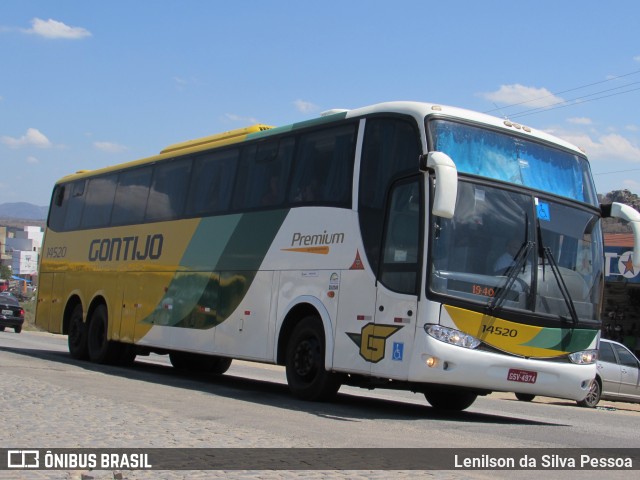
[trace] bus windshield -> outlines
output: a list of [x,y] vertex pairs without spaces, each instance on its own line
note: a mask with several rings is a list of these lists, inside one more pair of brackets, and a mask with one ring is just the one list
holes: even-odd
[[503,311],[512,310],[556,318],[572,322],[594,320],[598,317],[603,267],[601,230],[599,217],[587,209],[574,207],[529,193],[510,191],[462,179],[459,184],[456,212],[452,219],[433,217],[431,228],[431,280],[429,284],[432,292],[476,304],[492,315],[497,307]]
[[522,138],[475,126],[440,119],[430,121],[429,125],[434,145],[434,150],[448,154],[455,162],[458,172],[482,176],[519,185],[569,198],[596,206],[598,203],[587,160],[575,154]]

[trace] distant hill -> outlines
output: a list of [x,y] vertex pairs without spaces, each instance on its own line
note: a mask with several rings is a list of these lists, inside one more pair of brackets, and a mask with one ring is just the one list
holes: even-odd
[[0,204],[0,218],[6,218],[30,220],[39,220],[43,221],[46,220],[48,212],[48,206],[38,206],[24,202],[18,202],[16,203],[6,203]]

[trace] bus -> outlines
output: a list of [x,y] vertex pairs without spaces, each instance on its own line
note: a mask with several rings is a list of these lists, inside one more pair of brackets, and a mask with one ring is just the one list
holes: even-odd
[[573,145],[530,127],[463,109],[417,102],[391,102],[350,110],[331,110],[311,120],[280,127],[258,125],[175,144],[149,158],[63,177],[53,188],[40,267],[36,322],[45,331],[66,335],[71,357],[101,363],[128,365],[139,355],[167,354],[174,368],[223,374],[233,359],[283,365],[291,394],[303,400],[330,400],[342,385],[408,390],[421,394],[436,409],[465,410],[481,395],[497,391],[581,400],[589,394],[595,374],[603,287],[603,216],[626,219],[635,231],[635,265],[640,259],[640,213],[622,204],[599,205],[587,157]]

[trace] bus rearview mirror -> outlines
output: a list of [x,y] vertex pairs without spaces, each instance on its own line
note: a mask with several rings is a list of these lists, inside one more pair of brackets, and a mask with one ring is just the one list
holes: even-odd
[[429,152],[426,156],[422,158],[422,167],[435,172],[435,187],[432,211],[433,215],[445,218],[452,218],[455,212],[455,208],[457,196],[457,170],[454,162],[448,155],[442,152],[434,151],[436,152]]

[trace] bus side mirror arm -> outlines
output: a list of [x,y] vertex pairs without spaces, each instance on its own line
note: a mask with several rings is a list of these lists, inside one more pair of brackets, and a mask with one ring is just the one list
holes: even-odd
[[601,210],[603,218],[613,217],[614,218],[619,218],[628,222],[632,229],[634,237],[633,264],[636,268],[640,268],[640,213],[630,206],[616,202],[609,204],[601,204]]
[[433,215],[445,218],[452,218],[454,215],[457,196],[457,170],[454,162],[446,153],[434,151],[420,157],[420,168],[424,171],[433,171],[435,174],[435,188],[432,213]]

